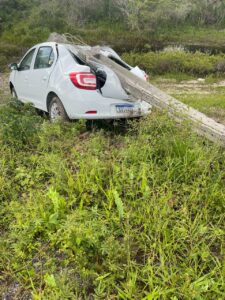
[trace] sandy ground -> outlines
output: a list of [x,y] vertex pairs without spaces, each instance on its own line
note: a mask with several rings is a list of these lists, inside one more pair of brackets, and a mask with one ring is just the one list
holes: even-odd
[[196,94],[207,95],[213,93],[214,91],[215,93],[217,88],[225,88],[225,81],[219,81],[218,83],[206,84],[205,81],[197,80],[182,81],[178,83],[177,82],[176,80],[170,79],[161,79],[157,81],[156,85],[169,94]]
[[10,93],[9,88],[8,79],[9,75],[8,74],[4,74],[0,73],[0,104],[2,104],[6,102],[7,102],[10,97]]

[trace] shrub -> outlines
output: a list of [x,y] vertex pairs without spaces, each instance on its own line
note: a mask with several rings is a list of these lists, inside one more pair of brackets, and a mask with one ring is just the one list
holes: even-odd
[[5,68],[6,64],[7,66],[7,58],[6,57],[2,55],[1,57],[0,55],[0,73],[2,69]]
[[172,51],[153,52],[145,53],[127,53],[122,56],[129,64],[134,65],[138,65],[149,73],[149,74],[160,75],[167,73],[178,73],[176,72],[184,73],[196,76],[205,76],[214,73],[218,71],[224,71],[217,66],[221,65],[221,61],[225,58],[224,55],[211,55],[198,52],[194,53],[191,53],[183,51],[177,51]]

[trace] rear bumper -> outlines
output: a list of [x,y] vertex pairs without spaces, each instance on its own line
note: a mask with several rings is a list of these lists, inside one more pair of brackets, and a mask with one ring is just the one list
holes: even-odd
[[[125,119],[142,117],[147,115],[151,113],[152,106],[149,104],[143,101],[133,102],[135,103],[128,102],[124,102],[114,103],[108,106],[108,109],[104,109],[104,111],[96,111],[95,113],[75,114],[70,114],[70,119],[85,119],[89,120],[112,119]],[[118,105],[125,105],[127,104],[132,105],[134,106],[134,110],[130,112],[125,113],[117,112],[116,107]]]
[[[147,114],[151,111],[151,105],[143,101],[139,100],[135,102],[132,102],[125,100],[113,98],[103,97],[101,93],[98,91],[81,90],[74,88],[70,81],[65,81],[66,85],[54,92],[58,95],[64,106],[69,118],[72,119],[118,119],[131,118],[143,116]],[[121,113],[117,108],[119,106],[128,106],[132,104],[135,108],[133,113],[129,112],[125,113]],[[91,114],[87,112],[96,112]],[[66,91],[66,93],[63,92]]]

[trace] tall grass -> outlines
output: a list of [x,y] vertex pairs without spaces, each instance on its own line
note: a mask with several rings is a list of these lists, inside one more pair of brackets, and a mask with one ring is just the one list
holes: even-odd
[[[225,156],[222,150],[191,133],[190,127],[178,127],[164,114],[154,113],[146,119],[128,124],[123,131],[115,125],[107,129],[103,127],[87,131],[84,122],[65,124],[51,124],[35,114],[32,108],[12,105],[0,111],[0,150],[0,231],[0,294],[13,296],[20,300],[31,296],[35,299],[208,299],[224,299],[225,288],[224,281],[224,244]],[[18,127],[15,131],[15,123]]]

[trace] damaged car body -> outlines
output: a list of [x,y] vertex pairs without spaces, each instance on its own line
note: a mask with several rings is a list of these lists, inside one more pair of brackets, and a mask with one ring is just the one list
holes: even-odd
[[[62,119],[118,119],[144,116],[151,111],[151,105],[141,100],[133,102],[129,101],[129,94],[124,90],[118,77],[111,69],[102,64],[94,63],[88,64],[82,54],[85,50],[89,50],[89,46],[78,46],[67,44],[60,44],[51,42],[47,42],[33,47],[28,51],[19,64],[12,64],[9,82],[12,95],[24,103],[28,102],[33,104],[37,108],[43,111],[48,112],[51,120]],[[133,68],[124,62],[115,51],[108,47],[101,47],[101,53],[110,58],[142,79],[147,80],[147,74],[137,67]]]

